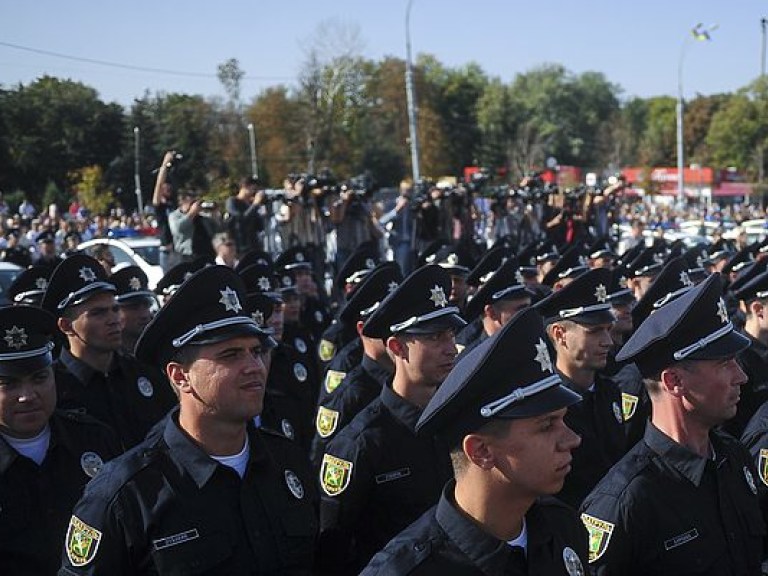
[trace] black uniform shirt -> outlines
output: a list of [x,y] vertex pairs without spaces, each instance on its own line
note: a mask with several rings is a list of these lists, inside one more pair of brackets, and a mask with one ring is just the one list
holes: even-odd
[[655,574],[746,575],[759,575],[765,529],[758,505],[756,485],[749,456],[744,448],[731,437],[714,431],[709,434],[715,456],[714,460],[703,458],[677,443],[649,423],[644,438],[605,477],[584,502],[582,518],[590,533],[590,560],[598,576],[619,575],[625,576]]
[[[566,576],[585,573],[587,562],[587,535],[573,510],[553,498],[543,498],[536,502],[525,515],[528,538],[526,558],[528,571],[517,570],[512,555],[512,547],[491,535],[457,509],[454,498],[455,481],[451,480],[447,485],[437,505],[422,516],[388,544],[385,549],[377,554],[361,574],[365,576],[429,575],[440,576],[500,575],[505,574],[515,575]],[[580,564],[582,572],[575,571]],[[570,572],[566,561],[571,565]]]
[[[768,403],[764,403],[751,418],[746,427],[741,438],[741,442],[750,452],[757,471],[758,479],[757,484],[763,518],[768,523]],[[766,542],[766,555],[768,555],[768,542]]]
[[618,364],[613,360],[614,355],[610,354],[607,368],[599,373],[613,381],[620,390],[622,411],[628,440],[627,448],[631,447],[643,438],[647,422],[651,419],[652,405],[641,374],[635,363]]
[[768,347],[760,341],[745,333],[750,338],[750,346],[738,355],[738,361],[748,378],[748,382],[741,387],[739,400],[736,415],[722,426],[725,431],[737,438],[741,436],[748,422],[764,402],[768,400]]
[[57,406],[62,409],[75,411],[93,416],[111,427],[117,434],[124,448],[130,448],[143,440],[146,434],[176,403],[176,398],[165,379],[155,370],[146,367],[132,357],[115,353],[108,375],[102,374],[75,357],[65,348],[55,364],[55,375],[57,390]]
[[50,444],[41,465],[18,453],[0,436],[0,571],[4,576],[27,575],[43,576],[56,574],[61,561],[61,550],[72,509],[80,497],[86,484],[100,470],[103,463],[119,455],[121,448],[113,432],[103,424],[90,417],[71,413],[55,412],[50,420]]
[[342,429],[364,408],[380,395],[382,389],[392,377],[392,372],[382,366],[372,358],[364,354],[361,363],[350,372],[323,404],[319,405],[315,421],[315,433],[312,445],[311,458],[315,468],[319,468],[326,446],[336,432]]
[[209,457],[177,426],[178,411],[173,411],[167,419],[162,435],[153,435],[140,445],[111,463],[87,488],[85,494],[74,510],[69,530],[98,536],[98,547],[88,557],[81,546],[75,559],[81,566],[73,566],[71,548],[77,547],[78,539],[67,538],[60,575],[77,574],[131,575],[202,574],[242,575],[251,574],[310,574],[317,523],[314,514],[314,488],[309,486],[303,463],[295,458],[294,443],[249,427],[250,456],[244,477]]
[[397,395],[388,387],[383,387],[380,395],[352,420],[328,445],[321,465],[320,478],[322,491],[320,511],[321,535],[319,550],[323,568],[333,574],[356,573],[392,538],[438,501],[442,487],[452,474],[448,454],[438,450],[432,440],[416,436],[415,427],[422,410]]
[[619,461],[626,451],[626,437],[621,406],[621,393],[612,381],[597,374],[593,386],[587,390],[583,390],[561,374],[564,385],[582,396],[582,401],[569,407],[564,420],[573,431],[581,436],[581,445],[573,451],[572,468],[558,497],[576,509],[612,465]]

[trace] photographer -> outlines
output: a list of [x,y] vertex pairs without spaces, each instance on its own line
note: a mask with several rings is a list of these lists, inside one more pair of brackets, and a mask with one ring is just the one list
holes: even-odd
[[264,219],[260,211],[264,201],[265,195],[259,180],[253,177],[246,177],[241,179],[238,194],[227,199],[225,206],[227,228],[236,242],[238,253],[244,254],[253,249],[263,250],[263,242],[261,236],[264,232]]
[[393,258],[400,266],[402,273],[407,276],[413,270],[415,258],[414,245],[414,231],[415,225],[414,212],[409,209],[411,205],[412,189],[410,182],[404,180],[400,185],[399,194],[395,202],[394,207],[379,218],[379,225],[384,226],[392,222],[389,238],[389,243],[393,252]]
[[169,172],[178,155],[175,151],[171,150],[165,153],[161,166],[157,170],[157,176],[153,194],[152,203],[154,208],[161,241],[160,256],[160,264],[165,272],[175,264],[173,260],[173,238],[168,223],[168,216],[175,208],[172,196],[172,185],[168,180]]
[[320,273],[324,270],[326,237],[325,230],[325,218],[322,206],[324,191],[322,184],[318,179],[308,176],[290,176],[284,180],[285,196],[285,202],[281,208],[277,219],[280,224],[282,247],[284,251],[294,247],[301,246],[308,255],[308,259],[312,262],[314,270]]
[[179,192],[179,207],[168,215],[169,227],[172,235],[174,249],[180,256],[182,261],[191,261],[201,258],[212,260],[216,255],[212,245],[213,236],[222,228],[221,218],[214,203],[201,200],[196,191],[188,190]]
[[369,190],[351,184],[343,187],[330,209],[330,221],[335,226],[337,238],[336,267],[338,271],[346,260],[358,246],[371,240],[377,241],[383,237],[383,230],[376,217],[372,213],[369,198]]

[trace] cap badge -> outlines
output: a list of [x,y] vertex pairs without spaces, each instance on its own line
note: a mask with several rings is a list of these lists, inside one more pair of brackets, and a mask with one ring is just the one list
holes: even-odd
[[728,314],[725,303],[721,297],[718,302],[717,309],[717,315],[719,316],[722,323],[728,323]]
[[375,263],[373,259],[372,258],[368,258],[365,262],[365,267],[369,269],[373,269],[375,267]]
[[539,338],[539,342],[535,345],[536,353],[534,360],[540,364],[541,372],[548,371],[553,374],[553,368],[551,360],[546,343],[544,342],[542,338]]
[[595,296],[598,301],[603,303],[607,301],[607,292],[606,288],[603,284],[599,284],[596,288],[595,292]]
[[448,255],[447,259],[447,263],[451,265],[457,265],[458,263],[458,258],[457,254],[453,253],[452,253]]
[[285,287],[291,286],[291,280],[290,276],[286,276],[283,276],[282,281],[283,286],[287,286]]
[[658,252],[653,254],[653,261],[657,264],[662,264],[664,261],[664,255]]
[[395,291],[398,287],[398,283],[394,281],[391,281],[388,285],[387,289],[389,294]]
[[27,344],[27,335],[24,328],[20,328],[14,325],[10,330],[6,330],[4,339],[8,347],[18,350],[23,346]]
[[264,276],[260,276],[257,282],[258,287],[263,291],[267,291],[272,287],[268,278]]
[[681,284],[686,287],[690,287],[694,285],[687,272],[688,271],[681,271],[679,278]]
[[35,284],[38,290],[46,290],[48,286],[48,282],[46,278],[44,278],[40,277],[35,280]]
[[263,326],[264,324],[264,313],[259,310],[255,310],[251,315],[251,316],[254,321],[259,326]]
[[582,266],[587,266],[588,264],[586,258],[583,256],[585,255],[580,255],[578,259],[579,265]]
[[563,550],[562,558],[567,572],[569,576],[585,576],[585,571],[580,559],[574,550],[570,547],[566,547]]
[[621,276],[619,279],[619,286],[624,289],[626,289],[628,286],[628,281],[626,277],[625,276]]
[[219,301],[225,308],[225,311],[231,311],[236,313],[242,310],[242,307],[240,303],[236,292],[228,286],[224,290],[220,290],[221,298]]
[[435,285],[431,290],[431,295],[429,299],[434,303],[435,307],[444,307],[448,304],[443,288],[437,285]]
[[524,282],[524,278],[520,270],[517,270],[515,273],[515,279],[518,284],[523,284]]
[[296,252],[295,257],[295,261],[299,262],[303,262],[304,260],[304,256],[302,252]]
[[294,497],[298,499],[303,499],[304,495],[304,488],[302,482],[294,472],[290,470],[285,470],[284,475],[286,484],[289,490]]
[[88,283],[92,282],[96,280],[96,272],[91,268],[85,266],[80,268],[79,272],[79,276],[83,281]]
[[141,289],[141,282],[138,277],[134,277],[136,276],[130,278],[129,282],[129,286],[133,291],[137,291]]

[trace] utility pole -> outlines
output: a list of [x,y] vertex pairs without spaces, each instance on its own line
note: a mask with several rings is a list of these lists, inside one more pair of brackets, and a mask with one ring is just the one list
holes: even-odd
[[768,19],[764,17],[761,20],[761,30],[762,34],[761,49],[761,63],[760,74],[761,78],[765,76],[766,70],[766,32],[768,25]]
[[406,24],[406,67],[405,78],[409,127],[410,145],[412,165],[413,179],[414,186],[420,180],[419,145],[418,137],[417,110],[415,89],[413,79],[411,52],[410,25],[410,11],[414,0],[409,0],[407,4],[405,26]]
[[143,214],[144,211],[143,206],[143,201],[140,178],[140,129],[137,125],[133,130],[134,134],[134,170],[135,192],[137,200],[137,206],[139,214]]
[[253,123],[249,123],[247,127],[249,134],[250,158],[251,162],[252,176],[254,179],[258,179],[258,167],[256,154],[255,137],[255,128]]

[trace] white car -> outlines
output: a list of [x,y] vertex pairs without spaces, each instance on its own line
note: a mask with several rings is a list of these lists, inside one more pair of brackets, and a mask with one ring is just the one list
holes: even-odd
[[80,243],[77,248],[92,257],[94,246],[105,245],[109,246],[115,260],[115,268],[126,264],[135,265],[142,269],[148,278],[148,287],[152,291],[165,273],[159,263],[161,241],[156,237],[127,237],[122,239],[106,238],[97,238]]
[[23,268],[13,263],[5,262],[0,261],[0,306],[4,306],[10,304],[10,302],[7,296],[7,291],[15,279],[23,270]]

